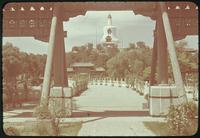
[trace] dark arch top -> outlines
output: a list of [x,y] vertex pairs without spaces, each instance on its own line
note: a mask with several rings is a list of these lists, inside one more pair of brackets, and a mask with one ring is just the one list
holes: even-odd
[[[85,15],[86,11],[96,11],[109,10],[107,11],[116,10],[132,10],[136,15],[139,14],[149,17],[153,20],[156,20],[158,13],[160,12],[158,2],[98,2],[41,2],[22,2],[18,3],[8,3],[4,6],[3,11],[3,36],[33,36],[37,39],[48,42],[48,39],[50,30],[51,20],[53,13],[54,6],[60,4],[62,8],[62,20],[68,21],[70,17],[72,17],[79,15]],[[166,2],[167,12],[169,16],[173,31],[178,34],[175,38],[175,40],[183,38],[187,35],[193,35],[198,34],[198,9],[197,5],[191,2]],[[184,27],[184,33],[180,30]],[[180,37],[179,34],[183,34]]]

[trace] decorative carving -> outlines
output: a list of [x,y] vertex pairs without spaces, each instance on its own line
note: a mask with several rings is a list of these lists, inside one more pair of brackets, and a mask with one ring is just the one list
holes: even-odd
[[[52,14],[53,16],[53,4],[55,3],[49,2],[41,2],[43,3],[35,2],[25,2],[23,3],[9,3],[4,7],[3,12],[3,36],[33,36],[38,39],[43,41],[43,40],[47,41],[49,36]],[[144,16],[150,17],[152,20],[156,20],[157,6],[156,2],[150,2],[147,4],[144,2],[111,2],[113,3],[105,2],[83,2],[78,3],[72,2],[68,2],[65,4],[63,4],[63,9],[62,20],[68,21],[72,17],[79,15],[85,15],[87,10],[126,10],[133,10],[135,14],[140,14]],[[194,3],[190,2],[166,2],[167,11],[169,16],[172,27],[173,33],[175,40],[186,36],[187,35],[191,35],[198,34],[198,7]]]

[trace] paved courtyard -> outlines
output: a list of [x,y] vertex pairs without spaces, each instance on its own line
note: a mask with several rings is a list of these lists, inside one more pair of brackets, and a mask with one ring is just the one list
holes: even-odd
[[89,85],[89,89],[81,95],[79,97],[75,97],[76,104],[77,108],[74,110],[73,115],[89,119],[84,121],[83,125],[78,135],[81,136],[145,136],[152,136],[157,135],[150,130],[146,128],[143,122],[152,122],[150,121],[159,122],[164,122],[164,118],[153,118],[148,115],[148,109],[143,109],[143,103],[147,102],[144,97],[140,95],[134,91],[130,88],[114,86],[107,85],[109,86],[101,85]]
[[142,96],[137,93],[130,88],[114,86],[96,85],[89,85],[89,89],[83,93],[83,94],[78,97],[72,98],[76,101],[76,105],[78,109],[79,110],[94,111],[98,112],[107,111],[133,111],[144,110],[142,104],[147,102],[144,98],[144,96]]

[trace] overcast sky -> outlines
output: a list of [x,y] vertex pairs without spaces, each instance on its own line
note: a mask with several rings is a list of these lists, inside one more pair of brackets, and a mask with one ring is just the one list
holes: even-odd
[[[130,42],[144,41],[148,46],[152,47],[153,43],[153,31],[155,27],[155,21],[151,20],[149,17],[145,17],[140,15],[136,15],[131,11],[88,11],[84,16],[80,15],[69,19],[69,21],[63,23],[64,27],[67,32],[68,37],[65,40],[65,47],[67,52],[71,50],[72,46],[79,46],[84,44],[90,42],[94,44],[99,43],[103,35],[103,28],[107,23],[107,17],[110,12],[112,17],[112,21],[113,25],[117,27],[117,37],[121,42],[119,47],[127,47]],[[4,37],[3,40],[3,45],[7,42],[11,42],[14,46],[19,47],[21,51],[24,51],[30,53],[47,53],[47,49],[48,43],[43,42],[35,39],[31,37]],[[189,36],[185,39],[188,43],[189,47],[198,49],[198,36]]]

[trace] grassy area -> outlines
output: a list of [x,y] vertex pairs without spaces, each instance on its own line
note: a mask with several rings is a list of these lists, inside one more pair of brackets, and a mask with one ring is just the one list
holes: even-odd
[[158,136],[173,136],[173,135],[170,131],[169,127],[168,127],[167,123],[163,122],[147,121],[149,122],[143,122],[144,126],[148,129],[150,130]]
[[[150,130],[158,136],[178,136],[178,134],[173,134],[171,130],[170,130],[168,125],[166,124],[168,123],[162,122],[157,122],[151,121],[149,122],[143,122],[145,127]],[[197,131],[198,125],[198,120],[197,120],[193,127],[195,128],[187,128],[190,129],[194,130],[194,135]]]
[[[34,121],[36,122],[22,122],[8,123],[4,123],[4,131],[7,135],[12,135],[29,136],[52,136],[53,134],[53,129],[50,124],[49,126],[47,123],[48,122],[41,123]],[[68,123],[65,123],[59,124],[59,136],[77,136],[79,131],[81,128],[82,127],[82,123],[80,122],[73,122]],[[6,132],[5,132],[6,128],[8,131]],[[9,130],[8,129],[9,127]]]

